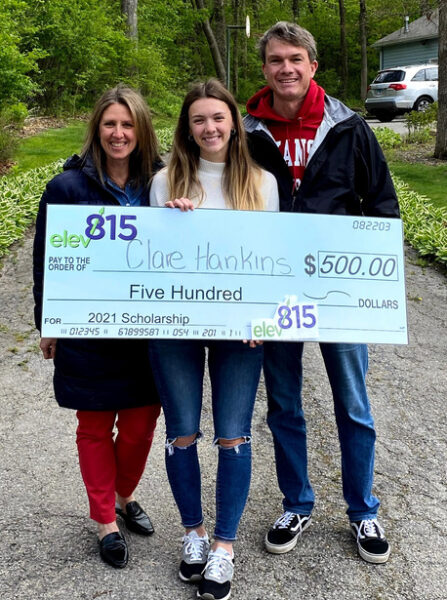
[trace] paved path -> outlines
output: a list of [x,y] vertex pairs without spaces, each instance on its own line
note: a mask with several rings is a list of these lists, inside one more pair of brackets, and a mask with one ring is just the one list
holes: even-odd
[[398,117],[395,117],[392,121],[382,122],[377,119],[367,117],[367,122],[372,129],[379,127],[385,127],[390,129],[393,131],[405,136],[408,135],[408,129],[406,125],[405,119],[402,115]]
[[[279,492],[276,485],[271,440],[265,423],[266,399],[261,386],[254,417],[254,472],[249,501],[236,548],[236,573],[232,598],[242,600],[445,600],[447,596],[447,501],[446,470],[447,458],[446,277],[434,269],[418,266],[414,252],[407,251],[407,287],[410,340],[409,346],[373,346],[370,350],[369,389],[378,432],[375,490],[382,500],[381,517],[392,545],[392,556],[386,565],[372,566],[359,559],[344,514],[345,508],[341,494],[339,454],[329,389],[316,345],[306,344],[304,398],[308,416],[310,472],[317,496],[313,523],[293,552],[282,556],[268,555],[263,549],[262,540],[266,529],[281,512]],[[78,469],[74,439],[75,413],[56,407],[51,388],[52,363],[41,360],[32,321],[30,254],[31,238],[15,248],[0,272],[0,461],[1,504],[0,519],[0,599],[5,600],[193,600],[195,588],[181,583],[176,574],[182,532],[165,475],[163,456],[163,426],[161,421],[149,464],[137,495],[152,517],[157,531],[149,540],[128,533],[131,561],[124,571],[116,571],[103,564],[98,555],[95,528],[87,516],[87,502]],[[203,425],[208,438],[201,446],[207,523],[212,522],[215,454],[210,445],[210,410],[207,402]]]

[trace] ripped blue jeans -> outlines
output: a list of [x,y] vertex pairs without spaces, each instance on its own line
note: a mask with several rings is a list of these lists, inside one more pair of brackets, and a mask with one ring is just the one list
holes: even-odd
[[[263,359],[262,347],[251,348],[242,342],[224,341],[203,342],[199,340],[150,340],[149,354],[166,421],[166,465],[169,482],[185,528],[198,527],[203,521],[201,494],[201,478],[197,447],[197,441],[201,436],[200,427],[206,347],[208,347],[208,366],[212,391],[212,405],[214,428],[214,441],[219,451],[216,484],[216,523],[214,533],[216,539],[231,541],[236,539],[237,529],[247,500],[251,475],[251,420]],[[197,434],[196,442],[186,447],[173,446],[176,439]],[[244,437],[244,442],[232,448],[225,448],[219,445],[218,439],[231,440]]]

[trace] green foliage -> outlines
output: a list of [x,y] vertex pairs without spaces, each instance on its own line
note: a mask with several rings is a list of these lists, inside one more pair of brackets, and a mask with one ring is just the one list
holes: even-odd
[[22,127],[25,119],[28,113],[26,106],[22,103],[17,103],[6,108],[0,111],[0,161],[7,161],[11,159],[18,145],[17,133]]
[[27,113],[26,105],[19,101],[24,99],[39,87],[32,77],[37,68],[36,60],[40,53],[35,49],[25,50],[22,46],[23,38],[32,31],[23,17],[26,12],[26,3],[20,0],[3,0],[0,4],[0,143],[0,161],[10,160],[17,145],[16,130],[20,128]]
[[433,259],[447,267],[447,209],[434,207],[426,197],[418,194],[410,189],[407,184],[394,176],[394,182],[398,196],[404,227],[405,239],[418,251],[421,256]]
[[151,112],[155,115],[160,115],[177,119],[181,109],[182,97],[177,96],[170,92],[166,92],[159,96],[150,96],[150,106]]
[[23,100],[38,88],[37,82],[32,79],[38,67],[36,62],[40,55],[39,49],[33,48],[25,48],[23,43],[26,37],[34,31],[27,18],[28,10],[27,3],[21,0],[3,0],[0,4],[0,37],[1,41],[0,48],[0,111],[3,111],[8,104]]
[[423,128],[419,128],[415,130],[410,134],[408,136],[407,140],[412,143],[421,144],[425,144],[429,142],[433,139],[434,135],[432,131],[428,126]]
[[21,238],[26,230],[35,218],[40,198],[47,182],[61,169],[62,160],[47,166],[33,170],[16,177],[11,176],[0,178],[0,257],[6,254],[10,245]]
[[161,153],[165,153],[169,151],[172,145],[174,133],[174,127],[164,127],[156,130],[157,137],[159,142],[159,148]]
[[[174,114],[189,82],[215,75],[210,49],[202,28],[203,18],[209,18],[212,27],[217,34],[218,16],[215,10],[217,0],[204,0],[205,10],[197,10],[195,4],[181,0],[138,0],[138,45],[126,37],[126,23],[121,14],[121,3],[116,0],[2,0],[0,7],[0,109],[17,101],[25,102],[29,108],[50,113],[74,114],[91,107],[103,90],[122,81],[140,89],[156,112]],[[319,51],[319,68],[315,78],[330,94],[338,96],[341,90],[340,39],[339,3],[335,0],[298,2],[290,0],[266,0],[247,3],[221,0],[226,25],[243,25],[246,12],[251,17],[252,36],[248,41],[242,31],[236,30],[239,86],[238,99],[243,102],[264,83],[255,44],[261,33],[278,20],[296,20],[315,35]],[[402,26],[402,7],[399,3],[392,6],[385,0],[367,2],[369,67],[371,78],[378,67],[378,52],[370,44]],[[346,33],[349,66],[348,97],[359,98],[360,47],[359,32],[359,0],[344,0],[346,11]],[[405,0],[405,12],[412,20],[422,15],[420,0]],[[222,56],[225,62],[224,41],[217,39]],[[436,0],[425,0],[424,8],[436,5]],[[236,47],[232,38],[232,57]]]
[[28,115],[28,110],[26,106],[23,102],[19,102],[11,105],[4,109],[3,114],[5,118],[14,128],[19,130],[23,127],[25,119]]
[[430,126],[437,121],[438,115],[438,103],[436,102],[430,105],[425,111],[412,111],[405,114],[405,120],[408,131],[408,140],[412,142],[421,143],[425,143],[431,140]]
[[17,137],[11,131],[1,115],[0,116],[0,161],[5,162],[10,160],[14,153],[17,147],[18,143]]
[[44,0],[30,0],[30,4],[34,6],[34,19],[36,29],[31,43],[42,50],[42,56],[38,62],[40,70],[39,80],[41,91],[36,99],[42,107],[53,112],[77,112],[81,108],[92,103],[106,87],[111,86],[122,78],[129,63],[129,53],[133,44],[127,38],[118,5],[114,10],[108,0],[97,0],[93,3],[88,0]]
[[401,135],[389,128],[385,127],[378,127],[373,130],[376,137],[379,143],[383,150],[398,147],[402,145],[402,139]]

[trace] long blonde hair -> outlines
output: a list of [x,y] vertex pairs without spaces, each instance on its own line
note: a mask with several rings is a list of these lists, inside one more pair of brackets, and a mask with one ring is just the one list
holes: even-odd
[[137,144],[130,156],[129,165],[129,181],[135,187],[147,187],[153,174],[153,167],[155,162],[160,160],[158,149],[158,143],[152,123],[150,113],[147,104],[141,95],[131,88],[120,84],[104,93],[96,103],[89,121],[85,140],[81,155],[84,160],[90,155],[98,172],[100,178],[103,184],[106,161],[106,156],[101,146],[99,136],[99,126],[104,111],[111,105],[117,103],[127,107],[134,121]]
[[231,93],[216,79],[210,79],[205,82],[195,84],[185,97],[180,114],[174,137],[172,153],[168,168],[168,182],[170,199],[199,196],[200,203],[203,199],[203,190],[198,177],[200,149],[190,135],[189,118],[189,108],[196,100],[206,98],[214,98],[226,103],[230,110],[234,125],[234,131],[229,141],[229,146],[223,176],[223,192],[226,203],[234,209],[243,210],[262,210],[264,206],[264,201],[260,192],[260,184],[262,177],[262,171],[253,161],[250,156],[242,120],[235,100]]

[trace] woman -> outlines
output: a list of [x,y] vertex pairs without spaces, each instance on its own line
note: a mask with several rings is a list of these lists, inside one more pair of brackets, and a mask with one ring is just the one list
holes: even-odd
[[[154,340],[150,349],[151,361],[166,420],[166,461],[168,476],[185,530],[179,576],[184,581],[200,581],[198,597],[210,600],[229,599],[233,567],[233,543],[248,494],[251,471],[251,419],[262,362],[262,346],[230,341]],[[278,210],[278,194],[275,178],[252,163],[248,153],[242,121],[234,98],[216,79],[193,87],[184,100],[175,135],[171,161],[168,168],[155,175],[150,196],[151,205],[177,207],[183,210],[202,208],[247,210]],[[214,427],[215,431],[214,442],[218,449],[218,465],[216,487],[217,512],[213,543],[211,547],[203,521],[200,490],[201,482],[196,444],[201,436],[200,423],[205,356],[205,347],[208,347],[208,366],[211,380]]]
[[[127,544],[116,523],[116,512],[122,517],[128,529],[146,536],[154,532],[151,521],[132,495],[144,470],[160,409],[159,400],[151,374],[148,382],[147,373],[151,373],[143,340],[102,340],[41,338],[40,346],[45,359],[54,358],[54,387],[56,399],[60,406],[76,409],[78,418],[77,441],[81,473],[87,490],[91,518],[98,523],[100,554],[104,561],[117,568],[125,567],[128,560]],[[46,207],[49,203],[136,206],[149,205],[149,184],[153,174],[162,166],[158,154],[157,143],[148,108],[143,98],[131,88],[119,86],[104,93],[97,103],[90,120],[85,143],[80,156],[72,156],[64,166],[64,171],[49,182],[40,202],[34,245],[34,289],[36,326],[40,330],[41,323]],[[113,440],[113,428],[116,423],[118,433]]]

